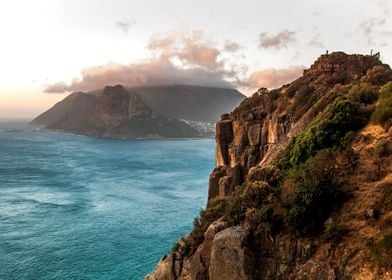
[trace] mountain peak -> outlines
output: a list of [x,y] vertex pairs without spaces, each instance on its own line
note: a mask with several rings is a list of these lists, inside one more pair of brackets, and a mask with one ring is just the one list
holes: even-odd
[[304,71],[304,77],[321,77],[324,79],[328,76],[334,76],[338,82],[347,83],[360,79],[369,74],[374,74],[376,71],[379,79],[369,79],[378,84],[383,84],[392,78],[392,71],[388,65],[382,63],[379,58],[379,53],[372,55],[351,54],[347,54],[343,52],[334,52],[330,54],[323,54],[312,64],[310,68]]
[[104,91],[104,93],[117,92],[126,91],[124,87],[120,84],[117,84],[113,86],[105,86]]

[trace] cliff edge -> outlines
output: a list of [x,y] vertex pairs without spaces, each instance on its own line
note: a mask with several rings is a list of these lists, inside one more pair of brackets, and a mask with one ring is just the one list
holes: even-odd
[[174,279],[392,279],[392,139],[392,72],[389,66],[382,63],[378,56],[348,55],[342,52],[335,52],[321,57],[295,81],[276,90],[259,89],[253,96],[246,99],[230,114],[224,114],[216,126],[216,166],[209,179],[208,206],[195,218],[193,231],[182,238],[169,255],[162,258],[154,271],[145,278],[149,280]]

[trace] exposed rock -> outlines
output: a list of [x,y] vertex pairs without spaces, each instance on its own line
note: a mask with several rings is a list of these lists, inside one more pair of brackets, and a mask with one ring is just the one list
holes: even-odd
[[248,262],[249,260],[248,251],[244,245],[244,240],[246,237],[244,230],[240,226],[228,228],[216,234],[214,238],[211,253],[211,262],[209,272],[210,279],[219,280],[236,279],[240,280],[245,279],[251,279],[252,270],[248,270],[250,266]]
[[151,273],[145,277],[145,280],[176,280],[176,276],[174,270],[174,253],[172,253],[168,256],[163,256],[159,262],[158,263],[155,270]]

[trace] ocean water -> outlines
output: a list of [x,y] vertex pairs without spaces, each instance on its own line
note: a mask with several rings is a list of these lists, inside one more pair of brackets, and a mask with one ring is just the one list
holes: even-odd
[[139,279],[152,270],[161,256],[169,251],[178,238],[191,229],[193,218],[206,203],[208,176],[214,165],[214,141],[210,139],[196,140],[126,140],[104,139],[40,131],[23,123],[0,121],[0,279]]

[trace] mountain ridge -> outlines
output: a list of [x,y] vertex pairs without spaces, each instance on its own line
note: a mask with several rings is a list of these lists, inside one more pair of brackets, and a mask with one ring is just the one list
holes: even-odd
[[[104,89],[87,92],[76,92],[72,93],[54,106],[34,119],[30,124],[44,125],[46,129],[96,136],[107,137],[134,138],[148,138],[167,137],[171,138],[194,137],[203,137],[211,135],[207,122],[216,122],[222,111],[228,108],[232,109],[245,97],[236,90],[228,89],[180,85],[128,88],[118,85],[112,87],[108,86]],[[208,102],[215,99],[218,101]]]

